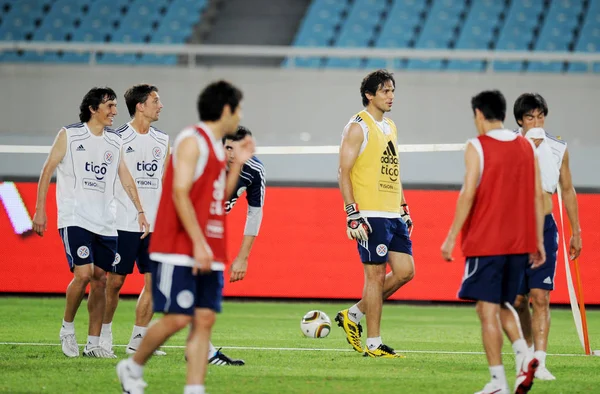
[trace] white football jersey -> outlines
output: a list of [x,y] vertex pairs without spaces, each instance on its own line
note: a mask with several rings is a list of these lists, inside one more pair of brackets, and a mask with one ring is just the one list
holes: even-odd
[[[169,135],[151,126],[147,134],[140,134],[128,123],[117,129],[121,136],[123,143],[123,159],[134,179],[138,190],[139,197],[147,219],[150,224],[150,231],[153,231],[162,189],[162,180],[165,161],[169,147]],[[127,195],[119,180],[116,187],[117,213],[117,229],[122,231],[141,232],[137,219],[138,211]]]
[[525,136],[530,139],[542,139],[541,143],[537,146],[538,159],[541,176],[542,186],[545,192],[552,194],[556,192],[560,177],[560,170],[565,152],[567,148],[566,142],[558,139],[546,132],[540,128],[536,128],[528,131]]
[[85,123],[77,123],[64,127],[67,139],[67,149],[64,157],[57,167],[56,197],[58,210],[58,228],[77,226],[99,235],[116,236],[116,207],[114,191],[118,175],[118,168],[121,157],[121,136],[112,129],[106,128],[101,136],[96,136],[92,134]]

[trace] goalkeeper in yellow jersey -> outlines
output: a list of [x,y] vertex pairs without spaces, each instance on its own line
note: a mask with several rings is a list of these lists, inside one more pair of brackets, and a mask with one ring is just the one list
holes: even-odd
[[[339,311],[335,319],[345,332],[348,343],[357,351],[369,357],[402,358],[393,349],[382,342],[380,328],[383,300],[388,298],[414,277],[414,264],[410,236],[412,224],[400,181],[396,125],[383,115],[391,110],[394,98],[395,82],[392,74],[382,69],[371,73],[363,79],[360,90],[365,109],[352,117],[344,129],[339,156],[339,185],[344,201],[347,218],[347,234],[350,239],[355,240],[364,269],[363,298],[351,308]],[[361,343],[362,327],[359,322],[366,315],[367,333],[366,348]],[[391,271],[386,275],[386,265],[390,265]]]

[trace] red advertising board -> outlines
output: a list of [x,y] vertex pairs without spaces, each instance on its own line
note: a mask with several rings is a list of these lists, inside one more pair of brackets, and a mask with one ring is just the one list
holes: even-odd
[[[244,281],[225,284],[225,296],[250,297],[356,299],[361,296],[363,275],[355,244],[347,239],[345,233],[345,219],[339,190],[329,188],[300,188],[268,187],[263,224],[250,258],[248,273]],[[413,242],[416,270],[416,278],[395,294],[392,299],[407,300],[455,301],[464,268],[459,249],[455,250],[455,261],[449,264],[441,259],[439,249],[451,222],[457,196],[457,191],[405,190],[415,224]],[[0,292],[63,293],[71,279],[62,244],[56,229],[55,185],[51,185],[48,197],[48,230],[43,238],[29,232],[19,236],[8,212],[19,204],[3,201],[4,208],[0,210]],[[584,248],[579,264],[586,304],[600,304],[600,287],[596,285],[600,279],[600,194],[579,194],[579,202]],[[240,244],[245,222],[245,205],[241,199],[228,218],[230,256],[234,257]],[[556,279],[556,289],[552,294],[552,303],[569,303],[562,252],[559,252],[559,261]],[[16,188],[30,216],[35,212],[36,183],[16,183]],[[142,277],[137,272],[128,278],[123,289],[123,294],[138,294],[143,284]],[[506,220],[512,220],[508,211]]]

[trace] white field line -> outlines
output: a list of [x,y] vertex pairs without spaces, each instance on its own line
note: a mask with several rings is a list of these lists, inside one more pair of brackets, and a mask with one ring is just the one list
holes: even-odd
[[[315,351],[338,352],[355,352],[351,349],[321,348],[290,348],[268,347],[256,347],[234,346],[223,346],[222,349],[248,350],[267,351]],[[454,351],[421,350],[420,350],[397,350],[397,352],[402,353],[433,354],[466,355],[484,355],[484,352]],[[4,345],[7,346],[60,346],[60,343],[31,343],[9,342],[0,342],[0,346]],[[548,354],[548,356],[571,357],[585,357],[585,354]],[[169,348],[182,349],[186,346],[180,345],[166,345],[161,348]],[[127,345],[112,345],[115,347],[124,347]],[[86,344],[80,344],[80,346],[84,346]],[[506,354],[513,354],[511,353],[503,353]]]

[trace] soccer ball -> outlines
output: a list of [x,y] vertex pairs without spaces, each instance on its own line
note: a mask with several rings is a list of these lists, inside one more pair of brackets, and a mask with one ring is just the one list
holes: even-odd
[[302,332],[306,337],[313,338],[322,338],[327,337],[330,332],[331,328],[331,321],[327,314],[323,311],[313,310],[304,315],[301,321],[300,327]]

